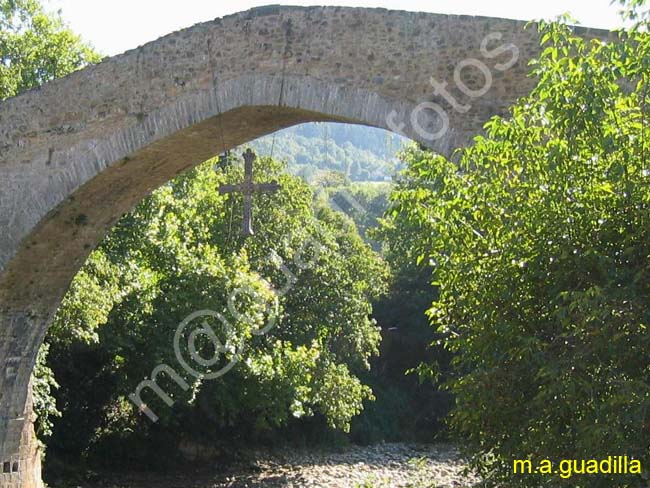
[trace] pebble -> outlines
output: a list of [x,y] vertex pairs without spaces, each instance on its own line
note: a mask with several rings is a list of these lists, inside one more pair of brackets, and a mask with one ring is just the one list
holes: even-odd
[[462,474],[466,467],[455,447],[445,444],[428,445],[397,443],[386,443],[370,446],[355,446],[335,451],[305,449],[296,451],[286,449],[270,451],[252,450],[248,458],[256,460],[225,474],[202,471],[196,474],[150,475],[125,475],[119,479],[105,479],[100,483],[87,486],[90,488],[299,488],[469,488],[477,484],[479,479],[471,474]]

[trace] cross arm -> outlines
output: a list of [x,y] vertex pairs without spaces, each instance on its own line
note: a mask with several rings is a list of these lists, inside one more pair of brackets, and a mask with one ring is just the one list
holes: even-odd
[[235,192],[242,191],[242,189],[241,185],[237,184],[224,184],[219,187],[219,193],[223,195],[224,194],[226,194]]
[[254,191],[259,192],[275,192],[281,189],[281,185],[279,184],[275,181],[270,181],[272,182],[266,183],[254,184],[253,187]]

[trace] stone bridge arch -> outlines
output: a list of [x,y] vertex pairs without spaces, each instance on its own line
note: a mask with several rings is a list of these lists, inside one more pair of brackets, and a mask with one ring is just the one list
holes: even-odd
[[503,114],[508,106],[531,89],[535,81],[526,76],[528,60],[538,54],[539,34],[519,21],[367,9],[324,7],[303,8],[270,6],[244,12],[182,30],[0,104],[0,412],[0,488],[34,488],[40,486],[39,453],[33,438],[29,385],[36,354],[50,322],[73,276],[112,225],[141,198],[179,173],[223,151],[279,129],[307,121],[331,121],[364,124],[400,132],[446,155],[469,141],[492,115]]

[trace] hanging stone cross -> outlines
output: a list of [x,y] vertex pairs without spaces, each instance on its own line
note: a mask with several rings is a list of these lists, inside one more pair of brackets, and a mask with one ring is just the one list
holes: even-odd
[[257,155],[250,148],[243,154],[245,165],[244,180],[241,184],[231,185],[223,185],[219,187],[220,195],[237,192],[241,192],[243,196],[243,218],[241,234],[245,237],[254,235],[252,223],[252,198],[255,193],[272,193],[280,190],[280,185],[275,181],[268,183],[261,183],[257,184],[253,182],[253,165]]

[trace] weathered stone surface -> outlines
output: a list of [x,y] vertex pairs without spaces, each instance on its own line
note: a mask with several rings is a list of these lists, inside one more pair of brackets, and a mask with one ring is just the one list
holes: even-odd
[[[185,29],[0,104],[0,366],[0,464],[19,458],[20,473],[0,473],[0,488],[35,487],[34,444],[23,439],[31,430],[28,385],[36,354],[52,316],[77,269],[111,226],[141,198],[179,173],[220,152],[281,128],[307,121],[352,122],[396,130],[404,122],[403,133],[445,154],[468,141],[492,115],[503,113],[510,104],[530,90],[535,81],[526,76],[528,60],[538,53],[538,33],[521,22],[500,19],[331,7],[298,8],[273,6],[256,9]],[[454,100],[433,93],[431,78],[445,85]],[[433,140],[425,134],[440,128],[445,116],[450,128]],[[437,112],[421,102],[436,102],[445,115]],[[411,114],[417,115],[422,131],[412,124]],[[489,90],[478,95],[489,77]],[[505,69],[516,50],[518,58]]]

